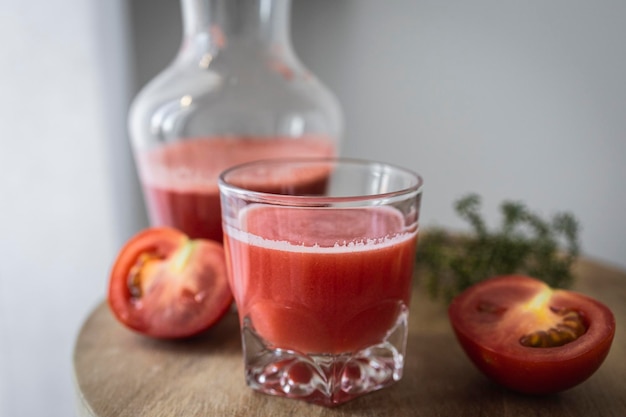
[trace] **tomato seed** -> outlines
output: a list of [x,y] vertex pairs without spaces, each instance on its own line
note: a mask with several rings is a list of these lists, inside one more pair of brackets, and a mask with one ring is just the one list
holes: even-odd
[[571,310],[556,310],[552,309],[554,313],[563,316],[560,323],[555,326],[557,327],[552,327],[547,330],[539,330],[527,335],[522,336],[519,341],[523,346],[530,347],[555,347],[562,346],[575,340],[585,333],[587,329],[582,319],[582,317],[578,312]]
[[142,272],[145,270],[145,266],[149,263],[153,261],[162,259],[163,258],[155,253],[142,253],[138,258],[135,263],[130,269],[128,275],[127,284],[132,298],[140,298],[143,294],[143,276]]

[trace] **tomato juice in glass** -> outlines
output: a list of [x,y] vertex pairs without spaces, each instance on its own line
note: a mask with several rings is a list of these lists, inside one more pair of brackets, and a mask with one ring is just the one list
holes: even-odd
[[[241,137],[225,136],[217,137],[188,139],[141,151],[137,156],[140,177],[151,225],[156,226],[171,226],[179,229],[192,238],[204,238],[222,242],[222,234],[219,191],[217,184],[217,176],[226,168],[252,160],[280,157],[332,157],[336,152],[334,142],[322,136],[308,136],[295,138],[285,137]],[[323,187],[323,184],[307,183],[299,186],[307,188]]]
[[[416,233],[404,231],[404,220],[396,210],[386,207],[339,209],[278,208],[262,205],[252,205],[241,212],[241,221],[246,224],[247,231],[228,230],[224,242],[232,260],[231,285],[237,292],[240,314],[250,319],[258,333],[271,345],[302,352],[339,354],[359,350],[381,342],[399,315],[409,304],[413,259],[415,255]],[[324,222],[328,216],[336,217],[332,222]],[[284,222],[293,223],[285,228]]]
[[[339,404],[358,396],[390,385],[402,376],[421,193],[421,178],[409,171],[386,164],[351,160],[290,159],[266,161],[242,165],[225,172],[220,179],[224,228],[224,240],[231,287],[238,309],[242,334],[246,379],[249,386],[258,391],[329,405]],[[290,184],[279,190],[263,183],[278,184],[281,177],[285,184],[309,180],[314,177],[325,177],[328,185],[322,192],[302,193]]]

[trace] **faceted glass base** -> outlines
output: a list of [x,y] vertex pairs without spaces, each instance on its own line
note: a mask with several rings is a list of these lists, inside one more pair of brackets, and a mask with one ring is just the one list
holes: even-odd
[[242,332],[246,382],[252,389],[267,394],[302,400],[326,406],[338,405],[357,397],[386,387],[401,379],[403,370],[407,333],[408,310],[404,307],[395,324],[381,343],[368,347],[357,352],[334,354],[305,354],[297,351],[270,347],[255,331],[249,319],[245,317]]

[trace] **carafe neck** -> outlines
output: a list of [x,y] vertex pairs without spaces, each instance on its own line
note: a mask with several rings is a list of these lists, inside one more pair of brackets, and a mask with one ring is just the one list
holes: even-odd
[[290,0],[181,0],[183,17],[184,33],[183,47],[193,46],[194,50],[201,49],[209,50],[214,48],[223,49],[235,47],[272,48],[291,48],[289,26]]

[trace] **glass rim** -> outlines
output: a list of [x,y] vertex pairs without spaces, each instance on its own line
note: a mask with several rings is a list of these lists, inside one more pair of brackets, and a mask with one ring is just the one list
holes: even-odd
[[[423,186],[423,179],[421,175],[410,169],[392,163],[374,160],[343,157],[281,157],[256,160],[235,165],[221,172],[218,178],[218,186],[221,193],[225,191],[239,195],[245,195],[246,199],[261,202],[281,203],[287,205],[315,205],[327,203],[346,203],[364,201],[386,200],[413,194],[421,194]],[[226,178],[235,171],[258,166],[276,164],[281,163],[295,164],[300,163],[326,163],[364,167],[384,167],[400,173],[413,179],[411,185],[394,191],[380,193],[330,196],[320,195],[292,195],[263,191],[256,191],[230,183]]]

